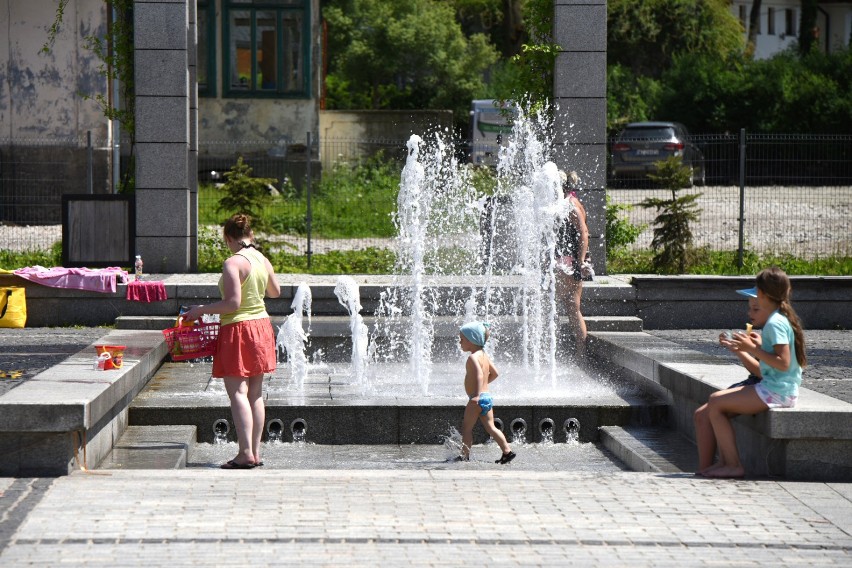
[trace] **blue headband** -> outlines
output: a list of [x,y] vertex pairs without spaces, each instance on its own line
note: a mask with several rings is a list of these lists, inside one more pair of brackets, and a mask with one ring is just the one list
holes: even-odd
[[482,347],[486,344],[486,330],[490,327],[489,323],[474,321],[461,326],[460,331],[464,336],[468,340],[475,345]]

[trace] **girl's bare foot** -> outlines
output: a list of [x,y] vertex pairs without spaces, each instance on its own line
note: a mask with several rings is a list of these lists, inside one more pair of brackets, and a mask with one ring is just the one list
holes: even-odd
[[706,477],[716,479],[742,479],[745,473],[743,466],[721,466],[711,470],[705,474]]
[[724,464],[720,463],[721,462],[717,462],[709,466],[696,472],[700,476],[707,476],[709,472],[719,468],[724,467]]

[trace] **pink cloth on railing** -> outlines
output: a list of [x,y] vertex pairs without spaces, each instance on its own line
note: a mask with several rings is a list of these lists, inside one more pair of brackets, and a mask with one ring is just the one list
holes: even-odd
[[147,303],[166,300],[167,296],[163,281],[134,281],[127,284],[126,300],[143,302]]
[[33,266],[15,270],[14,274],[32,282],[51,287],[83,290],[106,293],[110,292],[115,293],[118,278],[123,283],[127,282],[128,275],[127,271],[116,267],[112,267],[100,269],[55,267],[47,268],[40,266]]

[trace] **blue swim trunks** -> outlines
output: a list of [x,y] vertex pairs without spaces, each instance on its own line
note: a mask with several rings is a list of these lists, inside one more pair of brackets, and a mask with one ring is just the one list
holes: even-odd
[[487,415],[489,411],[493,408],[493,400],[490,394],[486,392],[482,392],[484,393],[480,393],[478,403],[482,410],[480,415],[484,416]]

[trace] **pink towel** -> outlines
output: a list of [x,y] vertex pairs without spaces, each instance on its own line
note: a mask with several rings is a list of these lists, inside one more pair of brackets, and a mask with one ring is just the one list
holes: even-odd
[[127,282],[128,271],[115,267],[100,269],[54,267],[49,269],[41,266],[33,266],[15,270],[14,274],[32,282],[51,287],[77,289],[105,293],[110,292],[115,293],[117,276],[121,278],[122,283]]
[[147,303],[166,300],[167,296],[163,281],[134,281],[127,284],[126,300],[143,302]]

